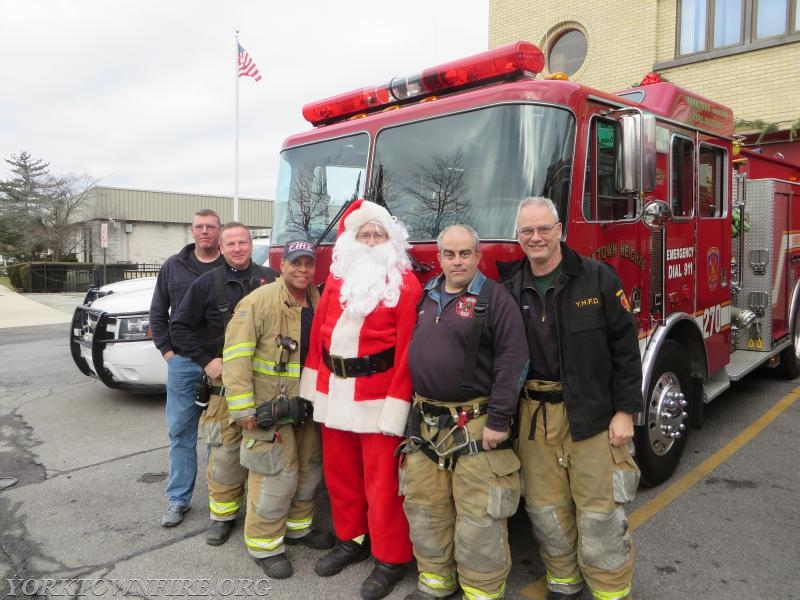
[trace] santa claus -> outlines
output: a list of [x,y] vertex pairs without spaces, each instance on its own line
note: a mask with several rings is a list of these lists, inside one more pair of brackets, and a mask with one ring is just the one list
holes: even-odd
[[396,448],[401,441],[410,408],[412,389],[407,362],[407,351],[416,318],[416,308],[423,290],[410,268],[406,228],[383,207],[364,200],[356,200],[345,211],[340,222],[330,273],[314,318],[308,355],[301,379],[301,395],[314,404],[314,420],[322,424],[323,465],[337,541],[333,551],[318,560],[314,570],[321,576],[333,576],[349,565],[375,555],[375,567],[361,587],[361,596],[367,599],[384,598],[403,577],[412,555],[407,523],[398,489]]

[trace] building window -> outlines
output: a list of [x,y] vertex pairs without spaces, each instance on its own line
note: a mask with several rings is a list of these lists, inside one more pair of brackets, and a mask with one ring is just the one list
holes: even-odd
[[583,32],[576,29],[571,29],[564,32],[555,39],[550,45],[548,55],[548,68],[550,73],[563,72],[569,76],[571,76],[578,71],[583,64],[586,58],[588,47],[587,39]]
[[797,36],[800,32],[800,0],[680,0],[678,19],[679,29],[678,54],[682,56],[740,46],[746,46],[765,40],[782,36]]

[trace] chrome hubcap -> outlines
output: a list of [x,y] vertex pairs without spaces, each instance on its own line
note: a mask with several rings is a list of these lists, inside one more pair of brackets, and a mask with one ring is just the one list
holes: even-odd
[[680,381],[673,372],[665,372],[660,376],[653,389],[648,406],[648,432],[651,448],[656,455],[662,456],[669,452],[677,439],[681,437],[686,428],[685,421],[689,414],[684,410],[688,403],[685,396],[681,389]]

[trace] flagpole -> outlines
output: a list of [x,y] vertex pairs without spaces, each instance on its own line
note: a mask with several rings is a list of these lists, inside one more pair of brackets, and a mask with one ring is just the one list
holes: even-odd
[[239,69],[238,65],[239,57],[239,42],[238,38],[239,30],[236,30],[236,63],[235,77],[236,81],[235,88],[236,118],[235,157],[235,180],[233,204],[233,220],[238,222],[239,218],[238,178],[239,180]]

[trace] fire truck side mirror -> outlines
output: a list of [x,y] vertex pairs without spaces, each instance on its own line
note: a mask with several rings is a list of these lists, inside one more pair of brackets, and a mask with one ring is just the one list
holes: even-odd
[[617,153],[620,158],[618,176],[618,187],[620,192],[626,193],[643,193],[650,192],[655,188],[656,154],[656,124],[654,115],[637,112],[630,114],[626,114],[620,117],[619,121],[620,137],[620,146]]
[[669,206],[665,201],[651,198],[650,197],[643,208],[642,219],[643,223],[648,227],[652,229],[661,229],[666,223],[670,213]]

